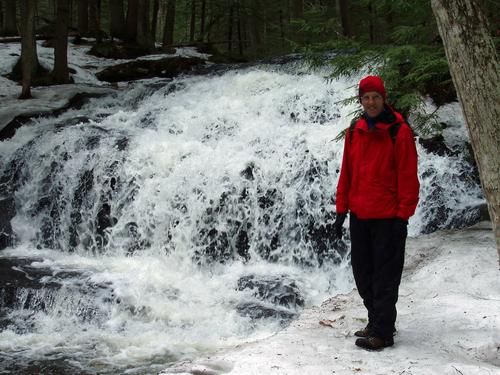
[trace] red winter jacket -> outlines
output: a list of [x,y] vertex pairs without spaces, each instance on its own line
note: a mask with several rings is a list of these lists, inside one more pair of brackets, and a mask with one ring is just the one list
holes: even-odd
[[[362,118],[357,121],[352,132],[348,129],[346,133],[342,166],[336,194],[336,207],[337,213],[345,213],[349,211],[361,219],[386,218],[393,218],[398,217],[406,220],[414,214],[419,199],[419,183],[417,173],[417,155],[414,137],[410,128],[399,113],[393,112],[397,120],[388,124],[377,122],[373,129],[369,130],[366,120]],[[392,139],[388,129],[396,123],[402,123],[394,140]]]

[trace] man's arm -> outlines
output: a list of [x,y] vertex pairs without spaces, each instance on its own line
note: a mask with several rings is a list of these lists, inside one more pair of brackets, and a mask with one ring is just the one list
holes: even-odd
[[348,160],[347,156],[349,152],[351,132],[349,128],[346,131],[341,169],[336,194],[336,210],[337,214],[346,214],[349,208],[348,205],[348,195],[350,182],[349,175],[348,164]]
[[419,185],[417,169],[417,152],[413,133],[407,124],[403,123],[399,129],[395,144],[395,149],[398,183],[397,195],[398,201],[398,208],[397,217],[407,220],[414,214],[419,198]]

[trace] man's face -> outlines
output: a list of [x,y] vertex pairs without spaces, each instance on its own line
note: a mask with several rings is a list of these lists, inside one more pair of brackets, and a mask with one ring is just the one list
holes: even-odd
[[382,96],[377,92],[374,91],[366,93],[361,96],[361,103],[364,110],[368,116],[372,118],[376,117],[383,111],[384,107],[384,100]]

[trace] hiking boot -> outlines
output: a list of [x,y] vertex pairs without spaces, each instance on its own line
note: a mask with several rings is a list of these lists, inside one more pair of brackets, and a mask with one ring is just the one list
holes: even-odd
[[364,349],[369,350],[378,351],[384,349],[385,347],[389,347],[394,345],[394,341],[392,337],[390,338],[384,339],[372,336],[371,336],[364,338],[360,338],[356,340],[355,345]]
[[366,338],[370,336],[371,336],[372,332],[370,328],[366,327],[362,329],[355,332],[354,335],[357,337]]
[[[364,328],[355,332],[354,335],[354,336],[364,338],[371,336],[373,336],[374,331],[373,333],[372,329],[367,326],[367,327]],[[396,329],[394,326],[393,331],[393,337],[396,333]]]

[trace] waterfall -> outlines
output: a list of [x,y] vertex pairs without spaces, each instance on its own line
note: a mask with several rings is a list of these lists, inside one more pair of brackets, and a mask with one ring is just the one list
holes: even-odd
[[[335,139],[348,125],[356,105],[342,106],[338,102],[353,94],[358,77],[327,81],[323,69],[311,73],[298,63],[281,66],[263,65],[210,75],[143,82],[109,96],[92,100],[80,110],[70,110],[55,117],[36,119],[16,132],[16,137],[2,143],[0,169],[2,199],[11,200],[16,210],[10,222],[16,244],[0,253],[3,259],[30,259],[13,267],[31,281],[17,287],[1,289],[0,348],[4,368],[16,368],[15,361],[43,360],[54,366],[103,372],[144,371],[270,335],[299,314],[302,308],[323,302],[326,297],[352,289],[347,243],[333,240],[330,234],[335,215],[334,202],[343,144]],[[460,153],[441,156],[430,154],[419,144],[419,172],[422,185],[420,205],[410,223],[411,236],[437,228],[469,224],[478,218],[476,208],[483,200],[478,182],[470,175],[471,166]],[[463,147],[465,135],[455,147]]]

